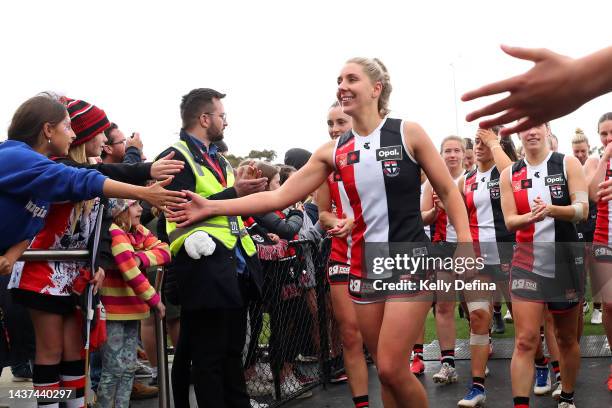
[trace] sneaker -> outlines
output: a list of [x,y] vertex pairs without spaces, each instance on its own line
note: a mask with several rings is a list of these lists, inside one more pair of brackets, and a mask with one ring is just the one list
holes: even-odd
[[450,366],[448,363],[443,363],[439,372],[433,375],[433,380],[435,383],[448,384],[457,382],[458,378],[455,367]]
[[557,381],[553,386],[552,398],[558,401],[560,397],[562,390],[562,385],[560,381]]
[[548,367],[544,368],[540,368],[536,367],[536,380],[534,386],[534,394],[539,396],[547,394],[551,391],[551,382],[549,374],[549,370]]
[[148,366],[143,363],[139,361],[137,363],[137,369],[135,373],[135,378],[151,378],[153,375],[151,370]]
[[12,377],[13,375],[12,382],[32,382],[32,371],[29,363],[25,363],[17,366],[11,367]]
[[506,314],[504,316],[504,321],[507,323],[513,323],[513,319],[511,314],[509,310],[507,310]]
[[486,400],[486,396],[484,391],[476,387],[472,387],[464,398],[458,402],[458,407],[464,407],[468,408],[479,407],[483,407]]
[[591,318],[591,324],[595,325],[599,325],[602,324],[602,314],[601,310],[597,309],[593,309],[593,312]]
[[248,394],[253,397],[259,397],[273,394],[273,384],[269,382],[265,381],[264,382],[252,380],[246,380],[246,389]]
[[253,399],[250,399],[250,404],[251,408],[268,408],[268,404],[262,403],[257,401]]
[[318,358],[315,356],[310,356],[299,354],[298,355],[296,358],[296,361],[304,363],[314,363],[318,361]]
[[425,370],[425,367],[423,362],[420,358],[415,356],[412,361],[410,368],[411,372],[415,375],[423,375]]
[[589,303],[585,301],[583,304],[583,315],[587,315],[590,309],[589,304]]
[[131,400],[139,400],[155,398],[158,396],[158,387],[149,386],[145,384],[140,382],[134,381],[131,393]]
[[342,383],[348,381],[348,378],[344,370],[340,370],[331,376],[330,381],[330,383],[335,384]]
[[505,332],[505,324],[501,314],[501,312],[499,313],[494,313],[493,316],[493,322],[492,333],[497,334],[504,334]]
[[557,407],[560,408],[576,408],[576,406],[572,403],[564,402],[560,402]]

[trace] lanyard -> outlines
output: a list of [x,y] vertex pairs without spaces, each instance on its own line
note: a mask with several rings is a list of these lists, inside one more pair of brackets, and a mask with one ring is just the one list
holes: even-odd
[[214,170],[217,174],[223,187],[227,187],[227,183],[222,171],[221,168],[217,162],[211,159],[207,153],[202,151],[203,157]]

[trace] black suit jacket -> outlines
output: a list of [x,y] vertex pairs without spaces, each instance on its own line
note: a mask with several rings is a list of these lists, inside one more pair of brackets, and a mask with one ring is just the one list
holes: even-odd
[[[187,310],[195,310],[205,308],[239,308],[247,306],[249,301],[260,296],[263,279],[260,264],[256,254],[251,257],[247,256],[242,247],[239,239],[237,244],[247,264],[247,271],[243,274],[237,274],[237,263],[235,251],[227,249],[223,244],[211,237],[216,242],[216,248],[213,254],[196,260],[189,257],[183,247],[173,259],[172,265],[168,269],[168,279],[178,282],[178,299],[182,307]],[[166,188],[175,191],[186,190],[195,191],[195,177],[187,162],[183,169]],[[215,172],[203,158],[200,150],[187,135],[182,130],[180,139],[186,142],[196,161],[200,164],[208,168],[216,175]],[[207,198],[213,200],[237,198],[236,190],[231,187],[212,195]],[[173,159],[185,161],[184,157],[177,149],[170,147],[160,154],[161,158],[172,151],[176,152]],[[219,156],[220,166],[227,180],[225,159]]]

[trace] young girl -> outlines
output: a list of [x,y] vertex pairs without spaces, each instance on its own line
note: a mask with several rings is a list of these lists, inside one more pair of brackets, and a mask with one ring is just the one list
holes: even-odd
[[[13,270],[9,287],[14,301],[27,308],[31,317],[37,342],[33,375],[34,387],[44,387],[69,386],[77,389],[74,404],[82,403],[85,384],[85,367],[81,355],[83,343],[77,315],[72,291],[74,282],[86,265],[82,262],[37,261],[18,264]],[[55,249],[91,249],[91,240],[102,200],[97,197],[91,200],[76,202],[61,200],[50,205],[43,227],[32,241],[30,248],[42,250]],[[88,158],[99,156],[105,139],[103,132],[110,124],[103,110],[84,101],[70,99],[66,108],[60,105],[65,117],[61,130],[70,142],[67,151],[54,151],[54,160],[71,167],[88,167]],[[133,183],[143,182],[160,174],[159,166],[165,167],[161,160],[154,164],[142,164],[133,166],[99,164],[91,166],[107,176]],[[106,179],[105,181],[128,191],[124,192],[115,189],[117,196],[137,198],[135,192],[151,190],[160,186],[145,187],[129,185]],[[92,272],[96,292],[104,277],[104,271],[100,268]],[[105,234],[101,233],[101,243]]]
[[[378,59],[354,58],[346,63],[337,78],[337,96],[345,113],[354,118],[352,131],[318,149],[306,164],[278,190],[255,194],[235,200],[207,200],[194,194],[188,194],[192,201],[180,206],[178,211],[168,211],[168,219],[181,227],[216,214],[232,214],[259,213],[287,207],[318,188],[335,169],[343,181],[351,205],[344,209],[356,222],[350,236],[352,240],[349,292],[353,299],[358,323],[364,340],[375,361],[382,387],[383,403],[389,407],[427,407],[427,397],[423,387],[406,365],[414,343],[423,326],[430,302],[386,302],[392,298],[413,296],[419,293],[374,290],[372,286],[376,276],[361,271],[365,269],[364,243],[397,242],[420,243],[426,241],[420,210],[420,170],[422,166],[444,205],[457,233],[458,241],[471,243],[466,210],[459,192],[431,141],[422,128],[416,123],[387,117],[391,85],[386,67]],[[388,280],[397,280],[400,276],[394,276]]]
[[113,218],[113,223],[110,228],[112,239],[112,251],[116,264],[116,269],[106,270],[106,276],[101,291],[102,301],[106,309],[107,329],[107,341],[102,348],[102,372],[97,393],[97,406],[102,408],[111,407],[128,407],[137,363],[138,321],[149,317],[149,308],[154,308],[160,318],[164,316],[165,308],[159,296],[141,271],[149,267],[164,265],[170,263],[170,252],[167,244],[160,241],[139,222],[143,210],[137,201],[117,199],[110,199],[109,204]]

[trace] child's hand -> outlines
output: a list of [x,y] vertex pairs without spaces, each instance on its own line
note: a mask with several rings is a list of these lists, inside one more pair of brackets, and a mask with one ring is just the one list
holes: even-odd
[[11,273],[13,265],[13,263],[8,260],[5,256],[0,256],[0,276],[3,275],[7,275]]
[[154,308],[155,312],[158,316],[161,320],[162,319],[165,317],[165,305],[160,300]]
[[93,290],[93,294],[96,294],[101,286],[103,282],[105,277],[105,273],[103,269],[102,268],[98,268],[98,269],[94,275],[90,282],[94,285]]

